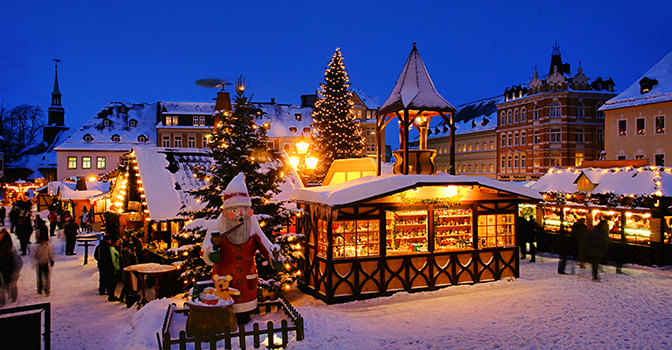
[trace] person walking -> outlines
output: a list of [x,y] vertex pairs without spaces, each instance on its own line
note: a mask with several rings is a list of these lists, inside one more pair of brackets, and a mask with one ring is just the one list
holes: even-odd
[[0,226],[5,226],[6,210],[5,206],[1,204],[0,205]]
[[50,232],[49,230],[49,235],[53,237],[54,235],[55,237],[55,231],[58,225],[58,215],[55,209],[53,207],[48,215],[49,225]]
[[556,253],[559,255],[558,274],[566,274],[565,270],[566,266],[568,251],[569,240],[568,237],[567,232],[564,227],[561,227],[559,233],[558,238],[556,244]]
[[118,301],[119,299],[115,296],[115,292],[117,283],[117,275],[116,275],[120,268],[119,253],[115,248],[118,244],[118,238],[109,235],[105,235],[103,239],[97,247],[94,253],[94,258],[98,261],[99,277],[99,286],[98,290],[100,295],[108,294],[108,301]]
[[64,234],[66,239],[65,254],[69,256],[72,255],[77,255],[74,251],[76,242],[76,237],[78,232],[79,226],[75,222],[74,218],[70,218],[68,222],[64,225]]
[[588,231],[584,217],[576,221],[572,226],[571,230],[570,241],[572,252],[573,259],[579,262],[579,267],[583,269],[585,268],[585,259],[583,251],[585,241]]
[[86,206],[84,206],[80,215],[79,214],[80,223],[80,227],[83,232],[86,231],[87,225],[88,215],[88,211]]
[[592,271],[592,276],[594,281],[599,281],[598,271],[599,273],[599,265],[605,257],[609,242],[609,224],[603,217],[599,222],[587,236],[584,245],[584,251],[587,260],[591,263]]
[[19,220],[19,210],[18,208],[15,204],[10,211],[9,215],[10,225],[10,232],[13,233],[15,232],[15,227],[17,224]]
[[18,238],[20,243],[21,255],[24,256],[27,254],[27,246],[29,242],[32,231],[32,226],[31,221],[30,214],[24,212],[23,215],[19,215],[16,225],[16,234]]
[[37,289],[37,293],[41,295],[44,291],[45,296],[50,296],[50,268],[54,266],[54,257],[53,252],[49,243],[49,238],[47,228],[45,223],[41,222],[38,239],[38,245],[35,247],[33,255],[36,265]]
[[18,295],[18,291],[17,284],[23,264],[22,260],[18,253],[14,247],[10,233],[4,227],[0,232],[0,307],[4,307],[6,300],[6,295],[8,296],[11,302],[16,302]]

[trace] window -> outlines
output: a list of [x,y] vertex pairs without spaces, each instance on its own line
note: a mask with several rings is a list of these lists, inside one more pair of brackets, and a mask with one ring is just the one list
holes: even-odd
[[557,152],[552,152],[550,155],[551,166],[559,167],[562,166],[562,160],[560,152],[559,151]]
[[507,124],[511,124],[512,122],[512,114],[511,110],[508,110],[507,113]]
[[178,117],[176,116],[166,116],[166,123],[165,121],[166,126],[173,126],[178,125]]
[[103,122],[103,126],[109,126],[111,125],[111,121],[108,119],[104,119]]
[[205,116],[193,116],[192,121],[193,126],[205,126]]
[[583,129],[576,129],[575,140],[577,142],[584,142],[584,136]]
[[486,172],[486,165],[482,163],[481,166],[481,170],[482,172]]
[[539,109],[538,105],[535,105],[533,111],[533,120],[539,120]]
[[503,110],[501,113],[501,118],[500,125],[504,125],[506,124],[506,120],[505,113]]
[[514,168],[519,168],[519,155],[516,154],[514,157]]
[[526,108],[523,107],[521,110],[521,113],[520,118],[522,123],[526,122]]
[[626,156],[627,155],[619,155],[617,158],[617,160],[625,160],[627,159]]
[[97,169],[105,169],[106,167],[106,157],[102,156],[104,157],[97,157]]
[[522,168],[526,168],[526,155],[524,154],[522,155],[521,156],[521,166]]
[[604,134],[603,129],[597,129],[596,132],[596,142],[599,143],[603,143],[604,141]]
[[501,168],[506,168],[506,160],[505,156],[502,156],[501,159]]
[[111,140],[114,142],[119,142],[120,140],[120,136],[118,134],[114,134],[113,136],[112,134]]
[[512,146],[512,133],[508,133],[508,143],[507,141],[508,146]]
[[663,116],[656,116],[655,119],[655,133],[658,134],[664,134],[665,132],[665,117]]
[[575,166],[581,166],[582,163],[584,159],[584,154],[582,153],[575,153]]
[[522,145],[526,145],[526,131],[521,131],[520,136],[520,144]]
[[494,169],[494,165],[491,163],[489,163],[489,170],[490,172],[494,172],[495,171]]
[[600,111],[599,110],[599,109],[602,105],[602,103],[598,103],[596,106],[596,114],[597,118],[599,118],[603,119],[605,116],[604,112]]
[[510,168],[512,167],[512,157],[513,156],[509,155],[507,157],[507,167]]
[[68,161],[67,165],[68,164],[67,168],[70,169],[76,169],[77,167],[77,157],[68,157],[67,159]]
[[82,169],[91,169],[91,157],[89,156],[83,156],[82,159]]
[[162,147],[170,147],[170,136],[166,135],[162,136]]
[[637,118],[636,121],[636,134],[639,135],[645,135],[645,118]]
[[502,132],[501,139],[501,147],[506,147],[506,135],[503,133]]
[[487,142],[484,141],[483,143],[482,150],[487,150]]
[[468,145],[468,151],[472,151],[472,145],[470,142]]
[[93,141],[93,137],[89,134],[87,134],[83,136],[83,138],[85,142],[89,142]]
[[146,135],[142,134],[140,135],[139,135],[137,139],[138,139],[139,142],[144,143],[148,141],[148,139]]
[[301,121],[302,119],[301,113],[295,113],[295,120],[297,121]]
[[472,171],[472,165],[470,164],[469,163],[467,172],[471,173]]
[[561,129],[551,129],[550,132],[550,142],[561,142]]
[[636,156],[635,154],[635,159],[642,160],[640,159],[645,159],[643,154],[637,154]]
[[129,127],[133,128],[137,126],[137,120],[133,119],[132,119],[130,120],[129,121]]
[[519,133],[517,132],[515,132],[513,138],[514,136],[514,146],[518,146],[519,144]]
[[479,149],[480,147],[480,143],[476,142],[475,145],[475,150],[477,151],[481,149]]
[[576,107],[576,117],[579,118],[584,118],[585,116],[585,109],[584,105],[580,102],[579,102]]
[[177,148],[182,147],[182,137],[180,136],[175,136],[174,139],[174,147],[176,147]]
[[479,239],[478,243],[479,249],[485,248],[515,246],[514,219],[514,214],[498,214],[494,215],[478,215],[478,235]]
[[625,120],[619,120],[618,123],[618,136],[627,136],[627,121]]
[[538,168],[540,167],[540,159],[538,155],[539,154],[534,153],[533,156],[533,167]]
[[194,136],[188,136],[188,142],[187,147],[190,148],[196,148],[196,137]]
[[539,144],[540,142],[540,133],[537,129],[536,131],[534,131],[533,139],[533,143],[535,144]]
[[519,111],[520,110],[516,109],[514,111],[514,118],[513,123],[519,123]]
[[663,154],[655,154],[654,157],[656,166],[665,166],[665,155]]
[[460,143],[457,148],[457,152],[462,152],[462,146]]
[[490,149],[494,150],[495,149],[495,145],[494,141],[490,141]]
[[562,112],[561,105],[559,102],[553,102],[549,107],[550,117],[552,118],[556,117],[560,117],[562,116]]
[[[206,135],[205,134],[202,138],[202,148],[203,148],[207,147],[208,143],[208,136]],[[269,150],[273,150],[273,148],[269,148]]]

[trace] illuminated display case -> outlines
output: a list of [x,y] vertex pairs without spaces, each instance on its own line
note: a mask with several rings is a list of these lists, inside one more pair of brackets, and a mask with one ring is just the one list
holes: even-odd
[[625,215],[626,220],[624,232],[626,241],[628,242],[644,244],[650,244],[651,228],[651,221],[650,223],[651,213],[640,213],[626,212]]
[[561,209],[557,207],[545,207],[543,210],[543,219],[544,229],[550,231],[556,232],[560,230],[561,216]]
[[608,210],[603,210],[594,209],[592,212],[592,227],[595,227],[599,222],[601,218],[602,218],[608,221],[610,229],[609,234],[609,239],[618,241],[622,240],[622,231],[621,227],[622,219],[621,220],[622,214],[620,211]]
[[434,210],[434,219],[435,251],[458,250],[473,249],[472,216],[473,212],[471,209],[446,209],[440,208]]
[[587,225],[588,220],[589,210],[584,208],[570,207],[563,207],[563,225],[569,233],[571,231],[571,227],[580,219],[585,219]]
[[388,255],[416,253],[428,252],[428,233],[427,210],[410,210],[408,211],[386,211],[386,227],[387,231],[386,240],[386,251]]
[[497,214],[495,215],[479,215],[478,220],[478,228],[479,248],[504,247],[510,247],[515,246],[514,214]]
[[333,226],[334,243],[333,244],[333,258],[339,258],[366,257],[379,255],[379,224],[378,220],[348,220],[346,221],[334,221]]

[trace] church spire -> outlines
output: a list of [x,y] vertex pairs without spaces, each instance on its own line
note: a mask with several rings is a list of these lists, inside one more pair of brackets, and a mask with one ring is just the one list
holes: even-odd
[[61,60],[57,58],[55,58],[51,60],[55,62],[55,73],[54,88],[52,94],[51,92],[52,100],[52,106],[61,106],[61,96],[62,96],[59,89],[58,76],[57,72],[58,64]]

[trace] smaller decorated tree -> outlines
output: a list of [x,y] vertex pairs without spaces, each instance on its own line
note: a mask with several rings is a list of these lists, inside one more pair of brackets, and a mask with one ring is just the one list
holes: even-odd
[[325,82],[321,86],[312,116],[316,130],[312,134],[314,150],[318,153],[319,158],[318,167],[315,173],[315,181],[321,182],[334,160],[341,159],[362,157],[365,144],[359,125],[352,110],[353,103],[348,74],[345,68],[342,55],[338,47],[325,71]]

